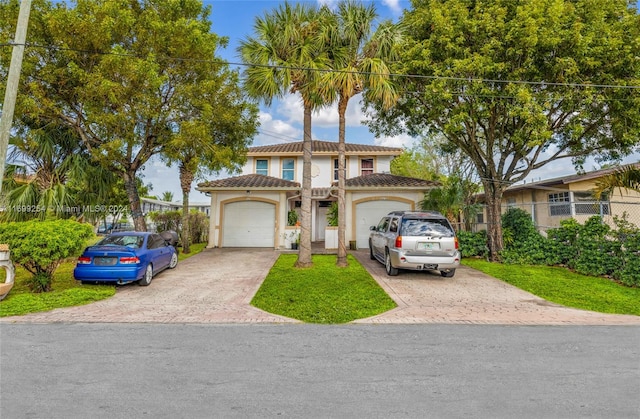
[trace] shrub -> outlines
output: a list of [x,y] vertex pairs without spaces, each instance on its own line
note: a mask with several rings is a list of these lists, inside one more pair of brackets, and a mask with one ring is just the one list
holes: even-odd
[[486,230],[482,230],[474,233],[465,231],[458,232],[458,236],[460,251],[463,257],[483,257],[487,255],[488,251]]
[[556,255],[557,263],[564,265],[570,268],[574,268],[578,253],[577,241],[582,227],[574,218],[560,221],[560,227],[556,229],[549,229],[547,232],[547,237],[549,241],[549,250]]
[[620,241],[614,240],[610,240],[608,237],[611,231],[609,225],[603,223],[600,216],[593,216],[587,220],[580,231],[577,240],[578,255],[575,264],[575,268],[578,273],[590,275],[611,275],[616,271],[620,270],[622,265],[621,261],[622,253]]
[[93,237],[93,228],[89,225],[70,220],[62,220],[46,221],[33,220],[24,222],[13,222],[0,225],[0,242],[9,244],[13,261],[33,275],[30,286],[34,292],[45,292],[51,290],[51,280],[56,269],[65,258],[78,255],[83,248],[88,238]]
[[505,245],[501,257],[505,263],[518,264],[543,264],[550,265],[554,264],[558,261],[550,251],[548,241],[538,233],[529,213],[519,208],[510,208],[502,217],[503,234]]

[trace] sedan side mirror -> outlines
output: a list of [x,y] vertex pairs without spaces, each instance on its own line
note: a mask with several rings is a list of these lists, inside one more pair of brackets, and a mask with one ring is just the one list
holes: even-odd
[[371,231],[375,231],[377,230],[377,226],[370,226],[369,230]]

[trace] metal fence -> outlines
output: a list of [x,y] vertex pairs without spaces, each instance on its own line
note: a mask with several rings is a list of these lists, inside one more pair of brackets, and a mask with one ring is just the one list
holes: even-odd
[[[501,205],[503,214],[510,208],[519,208],[529,213],[534,224],[543,235],[548,229],[560,227],[561,221],[572,218],[582,224],[594,215],[601,216],[604,222],[615,228],[615,219],[624,219],[640,228],[640,202],[600,201],[580,201],[576,202],[551,203],[547,202],[514,203]],[[470,224],[471,231],[487,230],[487,211],[482,205],[474,220],[469,223],[460,223],[458,227],[463,230],[468,229]]]

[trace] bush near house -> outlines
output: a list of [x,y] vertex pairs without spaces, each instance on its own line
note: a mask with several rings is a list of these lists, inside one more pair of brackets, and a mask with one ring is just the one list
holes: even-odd
[[0,242],[9,244],[11,252],[11,258],[13,262],[22,267],[31,274],[30,287],[34,292],[50,292],[52,279],[55,271],[64,259],[73,256],[77,256],[84,247],[87,240],[94,236],[92,226],[71,220],[62,220],[46,221],[33,220],[24,222],[12,222],[0,225]]
[[[148,215],[155,225],[156,232],[161,232],[169,230],[176,231],[181,238],[182,224],[182,211],[166,211],[164,212],[152,212]],[[209,228],[207,216],[203,213],[193,209],[189,214],[190,232],[190,237],[191,243],[205,243],[208,239],[208,230]]]
[[[604,223],[600,216],[593,216],[582,225],[574,219],[563,220],[559,228],[547,230],[547,237],[542,236],[536,229],[530,216],[526,211],[518,208],[511,208],[502,217],[504,237],[504,248],[501,254],[502,262],[508,264],[563,266],[585,275],[610,277],[628,286],[640,286],[640,228],[626,221],[626,214],[622,218],[614,217],[615,229]],[[486,236],[485,232],[471,233],[459,232],[459,239],[463,257],[486,256]]]

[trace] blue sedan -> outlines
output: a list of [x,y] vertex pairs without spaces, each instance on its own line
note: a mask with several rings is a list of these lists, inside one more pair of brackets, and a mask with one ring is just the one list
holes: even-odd
[[175,245],[175,240],[168,239],[165,233],[159,234],[144,232],[121,232],[111,234],[92,246],[86,248],[78,259],[74,272],[74,278],[84,283],[108,282],[122,284],[138,281],[139,285],[148,286],[151,282],[154,275],[167,268],[175,268],[178,263],[178,257]]

